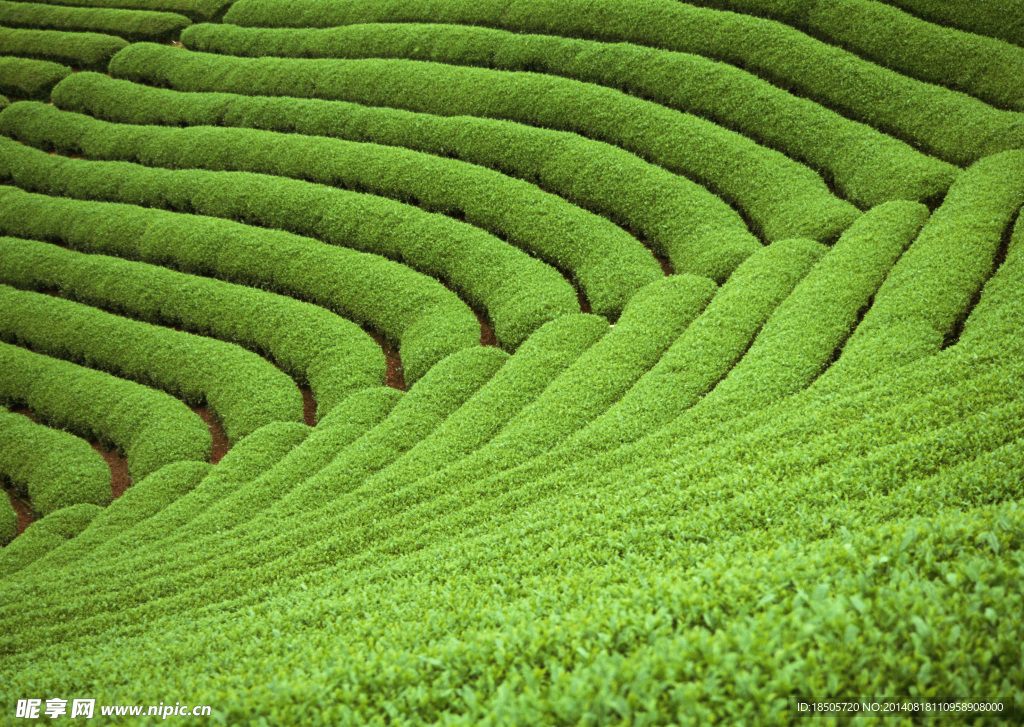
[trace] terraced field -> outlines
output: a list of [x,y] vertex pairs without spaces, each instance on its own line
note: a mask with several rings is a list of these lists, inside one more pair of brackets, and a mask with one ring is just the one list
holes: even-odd
[[162,723],[162,718],[100,712],[111,705],[159,705],[175,724],[932,724],[1024,722],[1024,112],[1024,4],[1019,0],[289,0],[0,0],[0,240],[0,654],[0,723],[74,722],[71,700],[94,699],[96,722]]

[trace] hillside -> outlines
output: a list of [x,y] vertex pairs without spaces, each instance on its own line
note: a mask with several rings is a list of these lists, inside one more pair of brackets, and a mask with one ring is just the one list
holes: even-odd
[[96,723],[255,724],[1018,724],[1024,721],[1024,159],[1024,5],[1018,0],[693,0],[0,0],[0,217],[0,590],[0,724],[77,723],[73,699],[95,700]]

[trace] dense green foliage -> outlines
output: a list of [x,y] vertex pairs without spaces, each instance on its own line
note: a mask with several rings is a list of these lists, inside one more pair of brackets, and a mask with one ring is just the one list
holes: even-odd
[[[235,0],[46,0],[46,4],[60,6],[64,5],[87,8],[109,8],[169,12],[184,15],[195,20],[210,20],[223,14]],[[15,0],[20,3],[26,0]]]
[[210,456],[211,436],[206,424],[182,403],[163,392],[68,362],[31,352],[23,348],[0,342],[0,402],[9,407],[26,406],[42,422],[59,429],[66,429],[86,439],[98,441],[106,447],[115,447],[127,456],[129,473],[136,481],[167,464],[183,460],[205,460]]
[[978,0],[974,1],[962,0],[887,0],[888,4],[897,6],[920,17],[935,23],[949,25],[971,32],[998,38],[1024,47],[1024,4],[1019,0]]
[[778,20],[900,73],[968,93],[998,107],[1024,111],[1024,100],[1021,96],[1019,79],[1024,73],[1024,49],[999,41],[924,21],[892,6],[876,0],[699,0],[692,4],[742,12]]
[[302,421],[302,399],[297,387],[289,377],[256,354],[232,344],[114,315],[80,303],[0,285],[0,338],[55,357],[73,361],[163,390],[195,406],[207,403],[222,423],[230,442],[235,442],[271,421]]
[[[806,163],[835,184],[845,197],[867,207],[893,198],[922,200],[942,196],[957,170],[863,124],[853,122],[810,101],[795,96],[734,67],[696,56],[625,44],[610,44],[540,35],[524,35],[492,29],[438,24],[362,24],[322,30],[253,29],[217,24],[193,25],[181,35],[186,47],[200,51],[252,57],[271,56],[305,58],[401,58],[520,71],[542,72],[608,86],[708,119]],[[775,112],[767,117],[766,106]]]
[[111,57],[127,45],[127,41],[115,36],[92,33],[73,33],[58,31],[0,28],[0,53],[51,61],[84,69],[105,70]]
[[378,256],[323,245],[292,234],[250,227],[219,219],[166,212],[124,204],[72,200],[22,192],[12,187],[0,189],[0,229],[6,234],[56,242],[84,251],[121,256],[252,286],[267,286],[289,295],[311,301],[379,331],[401,346],[406,379],[411,384],[446,354],[477,342],[480,327],[469,309],[436,282]]
[[44,517],[61,508],[82,503],[106,505],[111,501],[111,473],[102,456],[85,441],[69,433],[45,427],[35,423],[27,417],[0,409],[0,480],[9,481],[16,491],[29,498],[36,513]]
[[815,101],[912,144],[948,162],[964,166],[986,155],[1024,145],[1024,130],[1019,115],[998,110],[980,101],[944,88],[907,77],[864,60],[842,48],[821,42],[781,23],[738,14],[691,6],[675,0],[522,0],[505,1],[457,0],[440,3],[429,0],[294,0],[284,6],[274,0],[238,0],[224,18],[230,24],[272,27],[325,27],[373,22],[444,22],[488,26],[512,31],[559,35],[638,44],[699,55],[736,65],[796,94]]
[[52,92],[53,103],[60,108],[119,123],[182,126],[233,126],[342,138],[356,141],[405,147],[441,156],[450,156],[530,181],[580,206],[625,225],[647,240],[655,251],[669,258],[675,272],[690,273],[723,281],[740,262],[760,247],[738,214],[704,188],[614,146],[569,133],[470,116],[448,117],[342,102],[233,94],[176,92],[136,84],[93,73],[78,73],[66,79]]
[[[0,112],[0,336],[0,405],[0,463],[0,472],[22,488],[1,504],[0,679],[7,687],[0,724],[33,699],[95,698],[97,723],[155,723],[162,718],[104,715],[111,705],[209,705],[212,715],[174,715],[185,725],[922,725],[1024,724],[1024,134],[1015,0],[940,3],[909,0],[243,0],[122,0],[126,8],[178,11],[195,21],[175,44],[129,44],[102,73],[72,74],[52,90],[54,106],[21,101]],[[96,465],[98,444],[126,451],[134,485],[111,503],[58,507],[20,534],[18,514],[75,472],[44,440],[73,447]],[[219,434],[167,393],[56,357],[114,370],[196,401],[216,389],[240,409],[267,407],[276,381],[288,392],[287,415],[254,420],[224,453]],[[300,422],[292,378],[311,384],[319,412],[315,427]],[[92,13],[116,0],[80,0]]]
[[715,124],[615,90],[570,79],[400,59],[335,60],[331,59],[228,58],[152,44],[135,44],[120,52],[111,62],[110,71],[115,77],[187,91],[210,91],[351,101],[368,105],[385,105],[441,115],[475,115],[564,130],[620,146],[643,158],[702,183],[736,205],[769,240],[800,235],[828,241],[836,237],[858,216],[854,206],[831,195],[820,176],[804,165]]
[[[555,269],[471,225],[385,198],[288,179],[244,172],[215,172],[196,170],[163,170],[127,163],[92,162],[53,157],[4,138],[0,139],[1,161],[10,163],[0,174],[24,189],[87,199],[126,202],[226,218],[279,229],[399,260],[423,273],[444,279],[464,298],[487,313],[500,343],[512,350],[545,321],[579,309],[576,293]],[[12,122],[16,116],[0,118],[0,127]]]
[[181,30],[192,23],[188,18],[174,13],[100,8],[64,7],[43,3],[15,2],[0,0],[0,25],[11,27],[65,31],[79,31],[114,35],[132,41],[144,40],[153,41],[163,41],[177,36]]
[[384,359],[378,344],[356,325],[319,307],[265,291],[103,255],[87,255],[37,241],[0,237],[0,283],[23,289],[56,291],[64,297],[152,323],[185,328],[185,330],[238,344],[272,358],[281,369],[301,383],[309,383],[321,412],[325,412],[355,389],[382,384],[384,377]]
[[53,87],[71,73],[71,69],[58,63],[42,60],[0,56],[0,93],[13,97],[23,99],[48,98]]
[[[462,219],[563,270],[579,285],[595,313],[616,319],[633,293],[662,274],[649,252],[629,234],[604,218],[586,212],[534,186],[472,164],[384,146],[243,129],[213,128],[176,129],[113,124],[62,111],[45,104],[18,104],[0,116],[0,131],[38,147],[79,154],[90,159],[119,160],[172,169],[240,170],[288,177],[392,198]],[[547,281],[534,280],[528,293],[539,298]],[[524,260],[514,260],[507,269],[527,267]],[[503,330],[498,335],[505,344],[507,336]],[[573,297],[567,286],[562,297]]]
[[28,565],[77,535],[88,526],[93,518],[105,511],[96,504],[81,503],[67,506],[53,512],[44,520],[37,521],[28,527],[22,535],[14,543],[0,551],[0,576],[6,576]]

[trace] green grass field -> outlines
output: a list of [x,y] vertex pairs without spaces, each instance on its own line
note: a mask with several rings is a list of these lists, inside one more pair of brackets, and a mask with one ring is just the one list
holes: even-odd
[[0,484],[0,724],[373,725],[1011,725],[1024,723],[1024,12],[1020,0],[691,0],[19,0],[0,3]]

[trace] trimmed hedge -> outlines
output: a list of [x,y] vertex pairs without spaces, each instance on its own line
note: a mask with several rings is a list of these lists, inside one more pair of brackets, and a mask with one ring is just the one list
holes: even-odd
[[[0,169],[0,179],[8,178],[24,188],[82,198],[147,204],[271,227],[400,260],[418,271],[444,279],[471,304],[486,311],[501,345],[513,349],[546,320],[580,309],[576,293],[563,277],[551,267],[473,226],[384,198],[294,180],[242,172],[175,171],[151,168],[128,163],[94,162],[53,157],[7,139],[0,139],[0,150],[8,169]],[[9,124],[19,111],[13,106],[0,113],[0,125]],[[458,348],[461,341],[453,336],[442,344]],[[2,117],[13,109],[15,116]],[[469,345],[479,340],[477,332]],[[305,274],[317,275],[315,268]]]
[[893,362],[904,363],[936,352],[951,340],[957,328],[967,318],[972,303],[993,271],[997,252],[1005,231],[1024,202],[1024,151],[1010,151],[991,156],[974,165],[954,184],[942,205],[931,217],[916,241],[901,258],[878,292],[873,305],[844,350],[842,357],[835,368],[838,375],[863,377],[876,373]]
[[118,36],[129,41],[152,41],[157,42],[169,40],[177,36],[181,30],[192,23],[184,16],[172,13],[114,9],[100,9],[76,7],[61,7],[45,3],[12,2],[0,0],[0,25],[20,28],[91,32]]
[[670,347],[652,369],[643,375],[613,406],[559,446],[558,450],[572,451],[573,456],[582,456],[635,441],[669,422],[697,403],[720,382],[746,353],[769,317],[826,252],[821,246],[804,240],[794,239],[773,243],[744,262],[721,288],[705,309]]
[[1024,4],[1019,0],[978,0],[974,2],[967,0],[886,0],[889,4],[897,6],[926,20],[940,24],[953,26],[969,32],[993,37],[1024,47]]
[[206,424],[183,403],[162,392],[97,371],[35,353],[0,341],[0,402],[7,406],[26,406],[43,422],[54,428],[66,429],[86,439],[99,441],[104,446],[115,447],[126,454],[129,473],[136,482],[168,463],[184,460],[207,460],[210,455],[212,440]]
[[[186,16],[196,21],[215,19],[224,13],[235,0],[46,0],[45,4],[57,6],[70,6],[86,8],[110,8],[132,10],[142,10],[175,13]],[[20,3],[26,0],[15,0]]]
[[582,207],[630,227],[659,253],[669,258],[675,272],[696,274],[722,282],[741,261],[761,247],[734,210],[702,187],[619,148],[572,134],[510,122],[466,116],[448,117],[334,101],[212,93],[189,93],[154,88],[93,73],[78,73],[64,80],[51,95],[56,107],[119,123],[177,126],[233,126],[323,136],[404,147],[441,156],[449,155],[537,184]]
[[514,0],[512,4],[474,0],[457,0],[440,4],[425,0],[354,0],[340,4],[327,0],[296,0],[284,6],[271,0],[240,0],[227,14],[224,21],[239,25],[297,27],[325,27],[373,22],[447,22],[496,27],[516,32],[578,37],[609,42],[627,42],[709,57],[745,69],[778,86],[894,136],[952,164],[964,166],[992,153],[1024,146],[1024,127],[1018,114],[1000,111],[977,99],[888,70],[782,24],[760,18],[692,6],[673,0],[635,0],[627,4],[616,0]]
[[874,208],[859,219],[822,258],[771,315],[743,359],[700,405],[702,410],[723,418],[770,405],[810,385],[825,369],[858,324],[858,317],[867,309],[895,263],[916,238],[928,219],[929,211],[925,206],[914,202],[894,201]]
[[[582,289],[595,312],[614,320],[635,291],[663,275],[656,261],[637,240],[607,220],[584,211],[534,186],[475,165],[377,144],[365,144],[244,129],[212,128],[177,129],[112,124],[40,104],[21,104],[0,118],[2,132],[42,148],[52,147],[63,153],[78,153],[89,159],[117,160],[170,169],[198,169],[242,171],[282,176],[384,196],[463,219],[569,274]],[[539,291],[550,282],[532,281]]]
[[1024,74],[1024,49],[1003,42],[924,21],[892,6],[876,0],[798,0],[704,0],[699,4],[775,19],[793,26],[819,39],[843,48],[886,67],[917,79],[944,86],[972,95],[998,107],[1020,111],[1024,109],[1019,80]]
[[49,61],[84,69],[105,70],[111,57],[129,44],[124,39],[114,36],[90,33],[75,33],[55,31],[0,28],[0,52],[13,55]]
[[[133,205],[73,200],[26,193],[15,188],[0,188],[0,230],[7,234],[61,242],[75,248],[133,258],[155,264],[168,264],[190,273],[210,275],[251,286],[263,286],[316,303],[382,332],[393,344],[400,344],[406,384],[413,385],[432,365],[452,351],[479,344],[479,323],[469,308],[436,281],[380,256],[329,246],[281,231],[266,230],[219,219],[140,208]],[[16,168],[32,173],[28,179],[13,169],[0,172],[5,179],[59,193],[68,189],[56,166],[47,165],[48,156],[34,151]],[[107,164],[89,167],[109,181],[102,185],[116,195],[118,174],[110,174]],[[88,180],[76,187],[82,196],[93,196]],[[10,154],[21,154],[25,146],[9,145]],[[319,404],[320,417],[329,410],[323,401]]]
[[53,87],[73,72],[70,68],[49,61],[0,56],[0,94],[21,99],[48,98]]
[[[550,385],[604,336],[609,329],[606,321],[594,315],[578,314],[561,317],[546,324],[531,336],[491,379],[417,444],[367,480],[357,493],[361,499],[379,493],[397,492],[406,486],[468,456],[491,440],[510,421],[537,400]],[[333,482],[348,475],[349,461],[342,458],[295,490],[295,498],[282,500],[281,507],[268,510],[263,516],[275,518],[299,517],[310,508],[305,494],[307,487],[319,487],[318,483]]]
[[[197,517],[190,525],[190,533],[203,532],[217,536],[234,528],[244,531],[249,529],[248,521],[257,513],[276,503],[293,508],[299,520],[307,518],[312,511],[350,490],[362,480],[383,468],[428,436],[493,377],[509,358],[509,354],[492,347],[477,347],[456,352],[432,368],[415,388],[398,399],[382,421],[346,446],[337,447],[338,439],[351,433],[337,427],[332,427],[326,439],[309,439],[268,471]],[[332,440],[336,443],[326,459],[324,445]],[[277,517],[282,532],[291,527]],[[217,551],[211,542],[209,553]]]
[[216,91],[268,96],[286,96],[352,101],[368,105],[383,105],[448,116],[461,115],[483,116],[573,132],[619,146],[647,160],[704,185],[741,209],[768,240],[799,235],[828,241],[837,237],[859,214],[854,206],[831,195],[822,178],[809,168],[736,133],[699,118],[607,88],[556,77],[402,60],[321,60],[224,57],[153,44],[135,44],[121,51],[111,62],[110,73],[119,78],[186,91]]
[[65,541],[60,547],[43,554],[29,567],[29,571],[45,572],[85,562],[90,555],[118,541],[118,536],[172,506],[177,500],[186,496],[216,470],[209,462],[181,461],[166,465],[126,490],[124,494],[96,515],[87,526],[75,538]]
[[5,577],[24,568],[82,532],[97,515],[103,512],[103,508],[93,504],[82,503],[64,507],[29,525],[23,533],[12,544],[0,551],[0,578]]
[[281,369],[302,384],[309,384],[321,410],[326,412],[355,389],[383,384],[385,372],[384,356],[376,342],[358,326],[319,307],[264,291],[103,255],[87,255],[39,241],[0,237],[0,282],[18,288],[36,290],[58,290],[63,297],[155,324],[175,327],[240,345],[272,358]]
[[27,417],[0,409],[0,479],[8,479],[16,490],[30,499],[33,510],[40,516],[46,516],[59,509],[79,504],[107,505],[112,498],[110,469],[101,455],[85,441],[66,432],[38,425]]
[[302,397],[293,380],[256,354],[229,343],[124,318],[75,302],[0,285],[0,338],[23,345],[51,356],[68,360],[162,389],[194,406],[207,403],[221,422],[231,445],[272,421],[303,421]]
[[738,68],[698,56],[621,43],[611,44],[541,35],[526,35],[486,28],[433,24],[360,24],[320,30],[255,29],[217,24],[193,25],[182,34],[182,43],[193,50],[248,57],[343,58],[400,58],[484,67],[501,70],[541,72],[615,88],[715,122],[804,163],[830,180],[844,197],[859,205],[869,207],[893,199],[933,200],[943,196],[959,170],[874,129],[784,91]]
[[1005,259],[982,289],[979,300],[965,322],[957,346],[981,349],[1004,346],[1004,341],[1024,337],[1024,216],[1019,212],[1006,253]]

